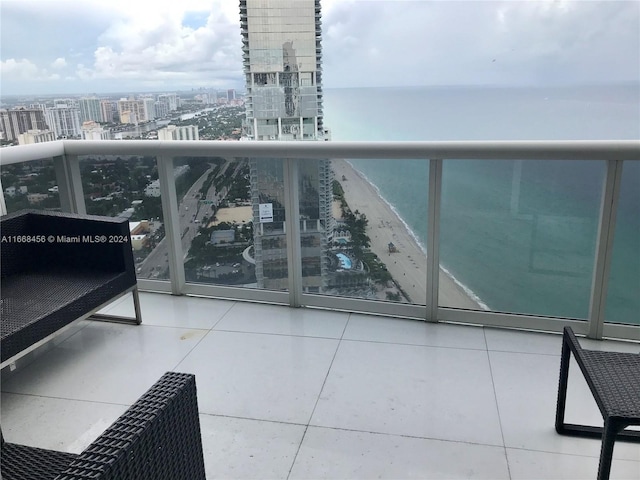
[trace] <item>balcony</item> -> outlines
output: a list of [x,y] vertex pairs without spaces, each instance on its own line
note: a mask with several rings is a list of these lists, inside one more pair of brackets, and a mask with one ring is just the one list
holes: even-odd
[[[142,293],[143,327],[85,321],[73,335],[42,353],[29,364],[2,376],[2,430],[8,441],[71,452],[80,452],[166,370],[192,372],[196,377],[207,478],[596,478],[600,441],[558,436],[553,429],[561,344],[559,335],[467,326],[427,323],[368,315],[149,293]],[[567,421],[599,423],[599,412],[575,364],[571,370]],[[616,443],[611,478],[637,479],[640,463],[637,444]],[[588,347],[638,352],[638,344],[581,339]],[[106,309],[107,313],[129,315],[129,302],[125,298]]]
[[[142,156],[157,165],[166,261],[161,275],[139,272],[143,321],[142,327],[87,321],[2,374],[2,426],[7,441],[73,452],[81,451],[168,369],[196,373],[208,478],[371,478],[447,477],[452,478],[595,478],[600,445],[599,441],[556,436],[553,428],[562,326],[571,325],[588,348],[639,352],[640,325],[610,321],[606,308],[619,297],[609,296],[616,227],[628,217],[617,205],[622,191],[636,180],[625,167],[640,160],[639,142],[539,142],[365,143],[315,142],[62,141],[0,150],[1,168],[52,158],[61,209],[84,214],[90,206],[83,188],[83,156],[111,158],[128,155]],[[601,166],[594,244],[583,298],[585,317],[543,314],[520,310],[483,310],[452,305],[445,297],[440,261],[453,239],[442,223],[450,213],[450,168],[461,162],[481,163],[487,159],[536,165],[565,160],[577,173],[584,164]],[[303,292],[298,175],[306,159],[422,159],[425,175],[417,179],[427,190],[424,214],[428,220],[424,278],[424,301],[402,302]],[[189,190],[181,198],[174,163],[185,156],[272,159],[284,178],[267,182],[267,187],[285,191],[284,199],[288,290],[277,291],[188,280],[184,231]],[[575,365],[571,370],[567,422],[598,424],[601,418]],[[640,458],[636,445],[619,442],[616,446],[611,478],[637,478]],[[105,314],[130,314],[127,298],[106,308]],[[548,267],[547,252],[529,251],[533,267]],[[519,204],[514,222],[532,221],[523,204]],[[560,283],[585,281],[583,273],[570,272]],[[253,181],[262,177],[252,170]]]

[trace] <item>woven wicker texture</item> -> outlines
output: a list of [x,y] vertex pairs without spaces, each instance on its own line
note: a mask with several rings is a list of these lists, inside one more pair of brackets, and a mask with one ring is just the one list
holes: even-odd
[[587,374],[593,383],[599,398],[601,406],[609,417],[635,418],[640,420],[640,354],[592,351],[583,349],[581,353]]
[[[115,480],[205,480],[204,464],[196,394],[195,375],[168,372],[80,455],[71,457],[62,472],[56,471],[57,476],[40,476],[40,472],[49,472],[48,458],[36,458],[41,449],[22,448],[34,450],[34,456],[29,463],[34,470],[14,477],[5,466],[16,462],[10,457],[13,445],[5,443],[2,448],[2,474],[4,480],[54,478],[58,480],[104,479]],[[58,463],[50,469],[58,468]]]
[[571,327],[565,327],[563,340],[569,344],[577,362],[583,373],[592,391],[604,418],[611,417],[640,421],[640,354],[589,350],[582,348]]
[[42,449],[7,443],[2,446],[1,472],[3,480],[56,479],[69,465],[77,456],[73,454]]
[[6,216],[0,222],[2,237],[32,236],[55,237],[56,241],[32,242],[4,242],[0,250],[2,269],[0,312],[1,316],[1,361],[5,361],[68,324],[90,312],[136,284],[131,242],[113,243],[67,243],[57,240],[58,236],[75,237],[103,235],[130,238],[128,224],[125,220],[105,217],[84,216],[55,212],[26,211]]

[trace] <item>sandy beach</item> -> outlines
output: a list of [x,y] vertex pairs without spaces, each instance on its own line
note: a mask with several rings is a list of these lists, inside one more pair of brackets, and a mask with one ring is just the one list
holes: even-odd
[[[352,211],[356,210],[365,214],[369,221],[367,233],[371,240],[371,250],[384,262],[394,279],[409,296],[413,304],[426,304],[426,256],[402,222],[386,202],[382,200],[373,186],[356,170],[346,161],[333,159],[332,165],[336,178],[342,185],[347,203]],[[439,304],[454,307],[469,309],[482,309],[480,305],[474,300],[444,272],[440,269],[439,284]],[[388,246],[391,241],[399,251],[390,254]]]
[[217,225],[222,222],[237,223],[249,222],[253,219],[252,206],[238,206],[236,207],[231,207],[221,208],[216,212],[216,216],[217,220],[209,225]]

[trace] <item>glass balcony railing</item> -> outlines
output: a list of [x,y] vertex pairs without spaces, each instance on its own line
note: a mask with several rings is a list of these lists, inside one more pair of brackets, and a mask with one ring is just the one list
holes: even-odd
[[636,141],[550,142],[403,142],[383,143],[321,142],[230,142],[60,141],[44,144],[6,148],[0,151],[4,211],[10,212],[25,208],[44,208],[127,218],[130,223],[140,289],[373,313],[435,321],[447,321],[557,331],[567,324],[594,338],[609,337],[636,339],[640,337],[640,196],[640,143]]

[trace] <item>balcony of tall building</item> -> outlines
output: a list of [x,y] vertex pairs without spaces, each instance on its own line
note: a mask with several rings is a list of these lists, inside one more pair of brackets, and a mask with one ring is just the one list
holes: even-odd
[[[158,191],[130,207],[102,211],[107,215],[149,216],[148,247],[134,251],[143,322],[138,326],[85,320],[2,372],[2,429],[5,441],[75,453],[82,451],[166,370],[195,373],[207,478],[593,478],[597,472],[600,440],[558,436],[554,429],[562,328],[570,324],[587,348],[638,353],[640,334],[637,312],[637,297],[619,281],[619,227],[635,220],[626,208],[627,195],[638,190],[639,142],[313,142],[228,142],[60,141],[2,149],[0,163],[2,174],[19,167],[23,174],[51,172],[58,189],[30,207],[96,214],[101,205],[120,205],[117,194],[103,200],[97,176],[108,176],[111,168],[144,172],[144,168],[158,168]],[[419,206],[427,221],[427,251],[414,255],[400,226],[365,187],[345,161],[331,163],[352,212],[369,204],[368,246],[354,249],[346,217],[336,227],[328,257],[320,257],[314,285],[302,284],[303,272],[314,272],[313,250],[322,244],[308,230],[318,229],[318,221],[304,222],[298,174],[308,159],[368,159],[377,157],[424,162],[425,203]],[[508,283],[525,283],[522,297],[480,306],[440,268],[449,247],[481,221],[489,222],[503,250],[490,260]],[[455,202],[451,168],[459,168],[480,179],[477,168],[487,168],[487,159],[504,163],[509,194],[490,207]],[[558,163],[576,173],[561,189],[576,189],[578,176],[594,189],[595,203],[584,198],[579,212],[553,199],[533,198],[527,185],[537,171]],[[285,256],[272,271],[283,287],[280,291],[256,288],[249,223],[279,232],[279,236],[261,238]],[[602,418],[576,365],[572,365],[566,421],[598,425]],[[616,443],[611,478],[636,478],[640,465],[637,444]],[[264,190],[251,192],[239,180],[250,176],[246,159],[279,159],[281,169],[266,179],[251,171]],[[226,178],[234,178],[257,198],[255,213],[242,199],[217,197]],[[133,316],[133,306],[126,296],[104,308],[103,314]],[[13,210],[21,192],[3,187],[3,209]],[[518,240],[515,224],[535,225],[537,237]],[[381,262],[394,280],[375,280]],[[572,229],[588,236],[586,243],[569,241]],[[506,261],[505,251],[519,255],[523,268]],[[266,194],[285,191],[281,205]],[[107,155],[119,155],[123,164],[104,161]],[[572,311],[557,298],[571,296]],[[531,287],[544,277],[548,286]]]

